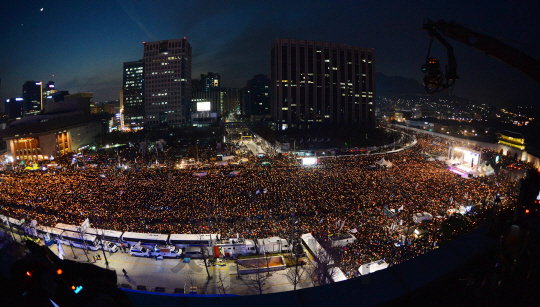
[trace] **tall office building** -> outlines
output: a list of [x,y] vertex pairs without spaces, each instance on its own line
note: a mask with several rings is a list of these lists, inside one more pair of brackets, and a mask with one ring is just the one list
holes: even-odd
[[375,64],[374,49],[346,45],[312,41],[287,39],[276,39],[273,43],[271,48],[272,116],[278,130],[287,129],[288,127],[309,128],[318,123],[371,126],[375,124]]
[[123,107],[124,125],[132,128],[133,129],[141,129],[144,125],[145,108],[144,83],[144,69],[145,65],[143,60],[135,61],[125,62],[123,66],[123,83],[122,96],[123,98],[121,104]]
[[191,61],[192,49],[186,38],[181,39],[168,40],[143,43],[144,47],[144,65],[145,116],[146,124],[153,126],[164,124],[171,126],[179,126],[188,124],[191,104]]
[[216,73],[210,72],[209,72],[205,75],[206,74],[201,74],[200,85],[202,90],[207,91],[215,90],[219,90],[221,85],[220,82],[220,75]]
[[270,88],[271,82],[267,75],[262,74],[258,74],[251,79],[247,81],[246,86],[244,89],[244,93],[243,114],[248,116],[251,115],[270,115],[271,107],[270,92]]
[[37,81],[26,81],[23,85],[23,90],[22,97],[24,100],[23,109],[24,107],[24,114],[33,114],[41,112],[42,96],[42,89],[41,82]]
[[243,99],[243,89],[237,88],[232,88],[226,87],[228,88],[222,88],[221,92],[225,94],[224,96],[223,111],[225,113],[233,113],[237,114],[240,110],[241,112],[241,107]]
[[6,99],[5,104],[5,112],[9,120],[10,119],[15,119],[22,118],[24,114],[24,106],[25,108],[24,99],[21,97],[15,97],[17,98],[12,98]]
[[224,93],[222,93],[220,83],[220,78],[219,74],[211,72],[206,73],[208,74],[201,74],[199,79],[193,80],[192,85],[192,112],[198,112],[199,110],[200,102],[210,102],[210,112],[216,113],[218,117],[221,117],[224,110]]

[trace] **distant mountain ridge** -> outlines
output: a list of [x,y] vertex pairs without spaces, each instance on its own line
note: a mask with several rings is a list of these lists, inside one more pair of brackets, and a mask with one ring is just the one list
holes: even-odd
[[407,78],[400,76],[387,76],[382,73],[378,72],[376,74],[376,85],[377,95],[382,96],[407,95],[425,95],[424,87],[416,80],[412,78]]

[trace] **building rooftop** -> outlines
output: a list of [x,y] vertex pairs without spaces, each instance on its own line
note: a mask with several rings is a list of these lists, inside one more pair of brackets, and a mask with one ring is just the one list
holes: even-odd
[[4,130],[0,130],[0,138],[6,139],[31,135],[37,135],[56,130],[60,130],[83,125],[95,121],[100,121],[111,116],[107,114],[91,114],[69,113],[61,117],[49,115],[39,115],[21,119],[21,123],[17,123],[17,122]]

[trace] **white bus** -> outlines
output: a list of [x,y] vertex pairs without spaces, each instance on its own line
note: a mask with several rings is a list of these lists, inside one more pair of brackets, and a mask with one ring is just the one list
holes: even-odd
[[154,246],[159,245],[167,245],[168,235],[164,234],[146,233],[128,232],[124,232],[122,236],[122,241],[125,247],[126,244],[133,246],[140,242],[141,245],[153,248]]
[[230,257],[245,255],[255,254],[257,253],[257,249],[253,240],[246,239],[242,238],[232,238],[230,239],[225,239],[215,242],[213,250],[214,256],[219,257],[219,256]]
[[217,240],[218,236],[217,234],[171,234],[168,241],[170,245],[173,245],[182,248],[194,246],[204,246],[209,247],[214,244]]
[[61,236],[61,234],[66,230],[60,229],[58,229],[54,227],[38,225],[36,228],[37,236],[40,238],[45,240],[48,235],[50,239],[55,240]]
[[86,232],[88,234],[94,235],[101,238],[104,241],[108,241],[113,243],[119,247],[121,247],[122,241],[122,236],[123,232],[121,231],[108,230],[92,228],[88,228]]
[[351,234],[346,233],[344,234],[340,234],[330,235],[329,238],[333,247],[342,247],[355,242],[356,241],[356,237],[355,236]]
[[57,223],[55,227],[55,228],[62,229],[67,231],[76,232],[80,232],[80,226],[72,225],[61,223]]
[[301,241],[303,245],[308,252],[308,257],[315,265],[317,262],[317,258],[324,258],[319,260],[321,261],[327,262],[329,266],[333,266],[334,262],[330,255],[326,251],[317,241],[310,232],[301,236]]
[[269,238],[257,239],[256,243],[257,247],[257,250],[259,254],[268,253],[273,253],[290,252],[289,245],[287,241],[287,240],[279,238],[280,237],[271,237]]
[[67,245],[73,244],[73,247],[76,247],[84,249],[87,248],[94,251],[99,250],[99,240],[93,235],[86,234],[81,238],[80,232],[63,231],[60,237],[60,243]]
[[328,269],[328,272],[331,277],[333,282],[337,282],[346,281],[347,279],[345,275],[340,268],[336,267]]

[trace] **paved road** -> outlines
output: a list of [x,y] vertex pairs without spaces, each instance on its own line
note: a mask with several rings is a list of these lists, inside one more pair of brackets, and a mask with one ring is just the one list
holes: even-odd
[[254,156],[257,156],[258,153],[265,153],[261,146],[257,145],[253,140],[249,141],[243,141],[243,144],[245,144],[249,150],[253,153]]
[[[166,293],[174,293],[175,288],[183,289],[191,284],[198,288],[198,294],[223,294],[223,288],[226,294],[247,295],[259,294],[258,290],[250,286],[250,280],[254,279],[254,274],[242,275],[241,279],[237,278],[236,264],[232,261],[226,261],[226,266],[222,267],[212,266],[208,267],[211,279],[207,279],[207,274],[202,260],[192,259],[190,263],[184,263],[182,259],[172,259],[156,260],[152,258],[135,257],[119,251],[113,254],[106,252],[108,266],[106,265],[102,251],[92,251],[87,254],[90,262],[97,266],[114,270],[117,274],[119,286],[128,285],[133,289],[137,289],[137,286],[146,286],[147,291],[154,291],[156,287],[164,287]],[[263,293],[272,293],[293,290],[293,286],[286,277],[287,270],[283,270],[272,273],[268,279],[267,284]],[[88,262],[86,255],[82,249],[62,245],[65,253],[64,259],[74,260],[82,262]],[[297,287],[299,289],[313,286],[305,273]],[[53,244],[50,248],[54,254],[58,254],[57,245]],[[21,237],[15,232],[15,239],[21,243]],[[100,255],[102,260],[93,261],[96,254]],[[127,273],[127,278],[123,273],[123,268]]]
[[[118,252],[113,254],[106,253],[109,264],[108,268],[116,271],[119,285],[128,284],[134,289],[139,285],[145,285],[148,291],[153,291],[157,287],[165,287],[166,293],[173,293],[175,288],[183,289],[186,284],[192,284],[198,288],[198,294],[223,294],[223,287],[227,294],[247,295],[258,294],[255,290],[248,286],[249,280],[253,275],[242,275],[242,279],[237,279],[236,266],[232,261],[227,262],[226,267],[209,266],[209,273],[212,278],[208,281],[206,271],[202,260],[193,260],[189,263],[184,263],[182,259],[172,259],[156,260],[152,258],[134,257],[128,254]],[[286,270],[273,273],[268,282],[268,289],[263,293],[269,293],[285,291],[291,291],[293,287],[286,277]],[[73,248],[78,261],[87,262],[87,259],[82,249]],[[306,276],[296,288],[303,288],[313,286]],[[66,259],[74,260],[73,253],[69,247],[63,246],[66,254]],[[102,260],[98,260],[95,265],[106,268],[103,254],[100,250]],[[57,255],[57,248],[54,244],[50,249]],[[94,263],[93,256],[97,254],[93,251],[90,255],[91,262]],[[122,269],[127,271],[127,277],[123,276]]]

